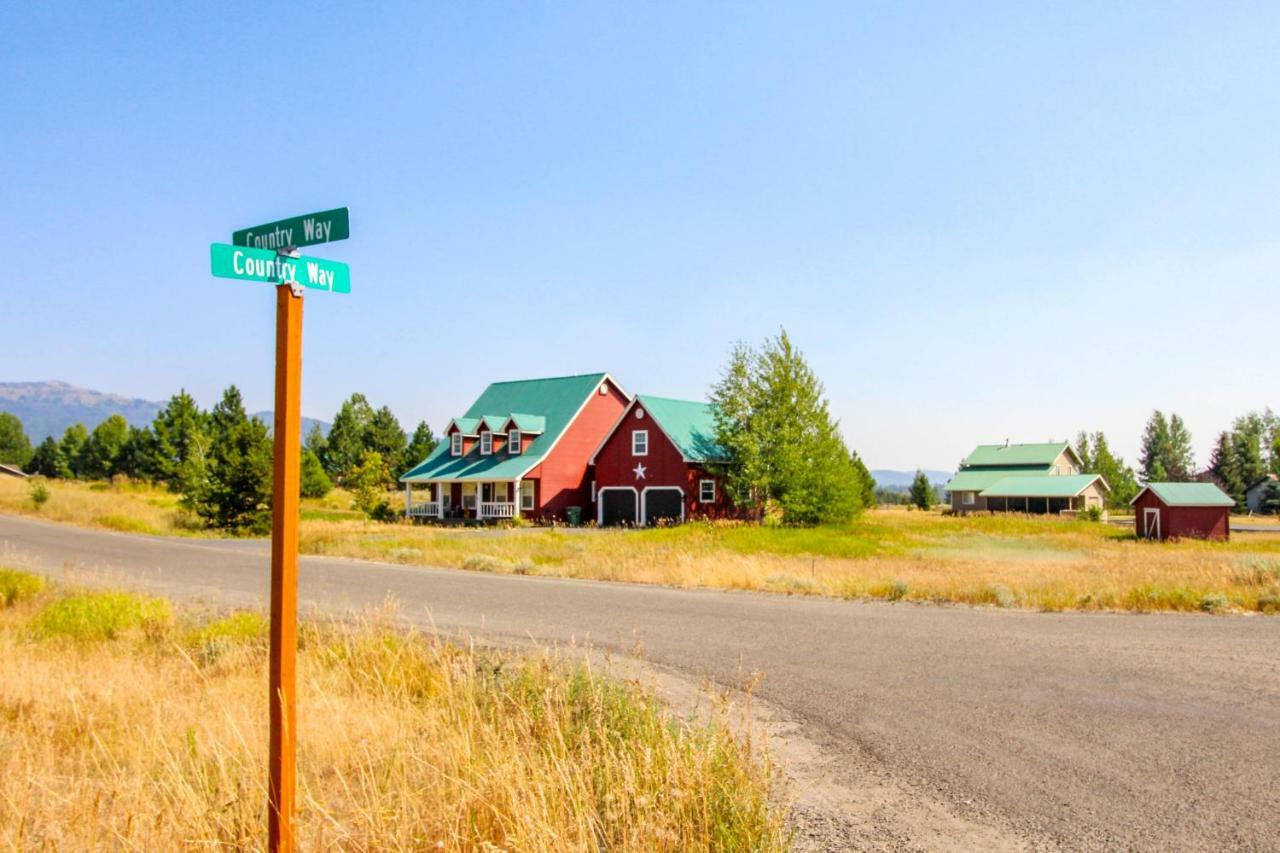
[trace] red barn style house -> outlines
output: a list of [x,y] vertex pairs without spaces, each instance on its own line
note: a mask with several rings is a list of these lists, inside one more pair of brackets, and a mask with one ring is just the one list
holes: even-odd
[[597,522],[602,525],[646,526],[662,522],[676,522],[695,517],[712,518],[735,517],[736,509],[724,490],[722,479],[707,470],[709,464],[725,460],[726,454],[714,439],[714,409],[705,403],[639,395],[629,404],[592,458]]
[[1135,513],[1135,525],[1139,537],[1158,540],[1182,538],[1197,538],[1223,540],[1229,539],[1229,512],[1236,502],[1213,483],[1148,483],[1131,502]]
[[[410,517],[442,519],[509,519],[519,516],[548,520],[565,518],[567,508],[578,507],[588,512],[592,498],[587,467],[592,454],[631,400],[606,372],[576,376],[492,383],[463,415],[450,421],[441,441],[429,457],[399,478],[406,488],[406,514]],[[426,487],[426,501],[415,502],[414,486]]]

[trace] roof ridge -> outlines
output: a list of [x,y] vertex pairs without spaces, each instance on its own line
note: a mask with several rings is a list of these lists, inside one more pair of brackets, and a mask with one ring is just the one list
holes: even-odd
[[665,397],[657,395],[638,393],[635,397],[656,400],[660,400],[665,402],[684,403],[695,405],[712,406],[713,402],[707,401],[691,400],[682,398],[677,398]]
[[534,382],[541,382],[568,379],[573,379],[599,376],[600,378],[609,374],[605,371],[596,371],[577,374],[520,379],[502,380],[491,382],[489,386]]

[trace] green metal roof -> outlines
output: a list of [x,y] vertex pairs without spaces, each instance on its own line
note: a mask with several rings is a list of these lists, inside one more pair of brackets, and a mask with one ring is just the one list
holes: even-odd
[[1215,484],[1194,482],[1160,482],[1156,483],[1147,483],[1145,487],[1131,503],[1136,502],[1138,497],[1145,491],[1150,490],[1165,504],[1171,506],[1235,506],[1235,501]]
[[981,492],[983,497],[1008,498],[1061,498],[1077,496],[1096,481],[1101,481],[1105,491],[1107,486],[1098,474],[1070,475],[1006,476]]
[[716,442],[714,408],[708,403],[673,399],[643,395],[637,395],[638,403],[676,446],[686,460],[696,462],[723,461],[728,458],[727,452]]
[[463,436],[476,436],[480,422],[480,418],[471,418],[463,417],[461,418],[455,418],[451,420],[450,425],[456,425]]
[[953,492],[969,491],[980,492],[1005,479],[1016,477],[1035,477],[1046,476],[1051,466],[1045,465],[1033,468],[1020,470],[1016,469],[985,469],[961,470],[944,487],[946,491]]
[[522,413],[513,413],[508,417],[515,425],[519,429],[526,434],[533,434],[545,432],[546,424],[546,419],[544,416]]
[[962,463],[962,468],[975,467],[1038,465],[1051,466],[1063,452],[1070,449],[1067,441],[1058,443],[979,445]]
[[497,415],[489,414],[481,417],[480,422],[488,428],[492,432],[503,432],[507,418],[503,415]]
[[[522,454],[512,455],[504,448],[488,456],[481,455],[478,445],[462,457],[450,456],[448,442],[441,442],[428,458],[400,477],[401,482],[420,482],[434,480],[508,480],[517,478],[539,463],[585,403],[607,377],[604,372],[574,376],[492,383],[460,418],[455,418],[453,423],[474,422],[477,426],[482,418],[494,412],[536,413],[543,420],[544,430],[529,445]],[[498,416],[505,422],[507,415]]]

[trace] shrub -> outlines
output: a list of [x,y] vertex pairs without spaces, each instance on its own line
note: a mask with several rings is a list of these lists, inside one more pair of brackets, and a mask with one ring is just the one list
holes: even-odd
[[462,564],[462,568],[469,571],[500,572],[507,570],[510,564],[500,558],[491,555],[479,554],[467,558]]
[[141,628],[149,635],[154,635],[172,623],[172,611],[168,601],[120,592],[93,592],[72,595],[49,604],[33,620],[32,629],[36,636],[42,638],[61,637],[80,641],[109,640],[135,628]]
[[991,584],[985,591],[983,596],[984,600],[1001,608],[1008,608],[1013,607],[1016,603],[1015,597],[1011,590],[1006,586],[1002,584]]
[[904,581],[899,579],[894,581],[890,584],[887,596],[888,600],[895,601],[905,598],[909,590],[908,584]]
[[39,511],[51,496],[44,477],[31,477],[29,487],[30,498],[35,509]]
[[1228,609],[1229,605],[1229,601],[1226,596],[1219,594],[1211,594],[1203,597],[1200,602],[1199,609],[1204,612],[1211,613],[1220,613]]
[[40,593],[44,587],[44,579],[40,576],[12,569],[0,568],[0,606],[7,607],[24,600],[32,598]]
[[1275,613],[1280,612],[1280,589],[1276,589],[1264,594],[1260,595],[1257,600],[1257,611],[1265,613]]
[[1080,511],[1076,517],[1080,520],[1094,522],[1100,522],[1102,519],[1102,509],[1098,506],[1092,506]]

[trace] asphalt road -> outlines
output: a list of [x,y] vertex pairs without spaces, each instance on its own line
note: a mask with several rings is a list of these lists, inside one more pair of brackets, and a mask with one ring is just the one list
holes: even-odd
[[[493,639],[576,640],[628,652],[642,645],[647,660],[731,685],[746,671],[765,673],[759,693],[826,734],[837,761],[842,742],[881,763],[886,773],[970,817],[1004,826],[1035,846],[1076,848],[1199,849],[1280,849],[1280,618],[1242,616],[1057,614],[869,603],[470,573],[321,558],[303,558],[299,575],[302,607],[341,611],[398,598],[404,616],[442,628],[471,630]],[[233,605],[265,603],[268,571],[265,545],[131,537],[0,515],[0,563],[8,549],[55,576],[73,566],[105,571],[105,576],[179,598],[198,596]]]

